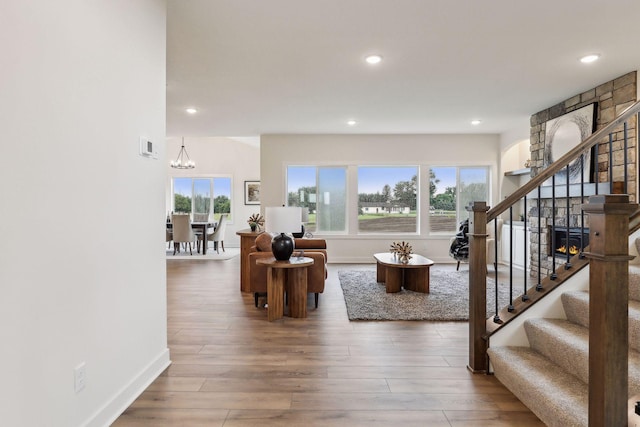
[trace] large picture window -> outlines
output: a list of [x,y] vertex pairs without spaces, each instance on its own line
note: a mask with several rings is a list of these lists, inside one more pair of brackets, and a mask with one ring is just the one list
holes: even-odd
[[218,221],[222,213],[229,214],[229,221],[231,218],[232,194],[231,177],[179,178],[177,177],[173,179],[173,211],[177,213],[203,214],[204,213],[209,214],[209,218]]
[[293,166],[288,166],[287,171],[287,205],[308,208],[309,212],[308,220],[305,225],[306,230],[311,232],[338,233],[346,231],[346,167]]
[[489,201],[489,167],[431,167],[430,172],[430,232],[436,234],[441,233],[448,234],[455,233],[460,222],[469,217],[466,207],[473,201]]
[[399,167],[371,166],[358,167],[358,229],[360,233],[417,233],[418,166]]

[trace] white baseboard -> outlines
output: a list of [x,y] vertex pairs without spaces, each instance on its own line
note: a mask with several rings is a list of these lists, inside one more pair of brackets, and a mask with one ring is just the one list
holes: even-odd
[[84,423],[82,425],[88,427],[106,427],[112,424],[126,409],[171,363],[169,349],[165,348],[160,354],[143,369],[125,386],[118,392],[100,409]]

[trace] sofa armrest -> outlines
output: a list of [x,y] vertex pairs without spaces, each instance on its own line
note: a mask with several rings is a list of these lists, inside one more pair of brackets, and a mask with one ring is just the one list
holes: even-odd
[[326,249],[327,247],[325,239],[313,239],[296,238],[294,241],[294,245],[296,249],[304,249],[302,250],[311,249]]

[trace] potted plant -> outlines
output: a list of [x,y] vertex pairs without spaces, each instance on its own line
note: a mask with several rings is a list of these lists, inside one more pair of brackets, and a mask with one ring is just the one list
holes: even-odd
[[252,214],[247,221],[247,222],[250,226],[251,231],[254,232],[259,231],[260,229],[264,224],[264,218],[259,214]]

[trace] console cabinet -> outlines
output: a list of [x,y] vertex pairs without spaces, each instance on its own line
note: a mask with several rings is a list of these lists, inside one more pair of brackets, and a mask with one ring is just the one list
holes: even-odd
[[[530,244],[529,229],[525,227],[524,222],[514,222],[512,231],[513,235],[513,266],[520,269],[525,269],[525,263],[528,270],[530,266]],[[501,238],[501,262],[507,265],[511,256],[510,223],[504,223],[502,227]],[[527,258],[525,261],[525,246],[526,245]]]

